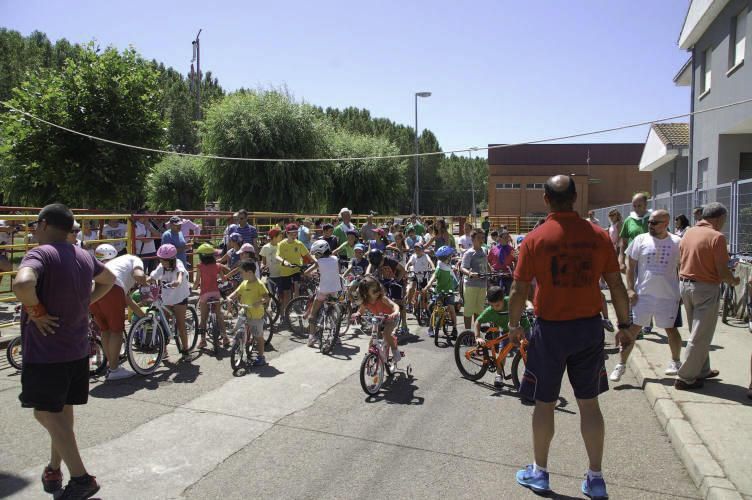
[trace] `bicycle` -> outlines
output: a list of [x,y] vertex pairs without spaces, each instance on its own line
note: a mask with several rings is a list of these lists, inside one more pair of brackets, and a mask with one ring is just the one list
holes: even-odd
[[429,328],[433,331],[435,344],[438,348],[440,334],[443,334],[447,346],[451,346],[452,342],[451,335],[448,329],[448,325],[452,324],[449,317],[448,307],[454,306],[444,304],[446,299],[454,296],[454,292],[443,292],[438,294],[434,294],[432,298],[432,302]]
[[180,335],[177,330],[175,316],[163,303],[161,295],[162,289],[170,287],[167,283],[159,282],[142,290],[142,296],[148,293],[152,298],[152,303],[149,307],[145,316],[136,321],[131,327],[127,336],[126,349],[128,361],[135,372],[141,375],[150,375],[157,369],[167,353],[167,346],[171,336],[175,341],[178,353],[195,349],[198,338],[198,319],[194,305],[188,305],[186,309],[186,332],[190,346],[181,345]]
[[[723,303],[721,311],[722,322],[725,324],[729,324],[728,320],[729,316],[733,316],[736,303],[736,296],[735,287],[724,282],[721,285],[721,296]],[[732,254],[728,266],[733,276],[736,270],[736,265],[740,259],[736,257],[736,254]]]
[[246,313],[248,305],[236,303],[235,306],[239,311],[238,318],[234,329],[233,342],[231,349],[231,366],[234,375],[242,366],[247,367],[252,358],[253,353],[255,349],[255,342],[248,340],[251,336],[250,327],[247,318]]
[[[341,293],[337,297],[329,296],[319,309],[315,321],[316,327],[316,335],[319,340],[319,350],[324,354],[330,353],[335,340],[339,338],[342,319],[341,302]],[[293,331],[308,332],[308,324],[311,320],[309,316],[316,296],[301,296],[289,302],[285,315],[290,326]]]
[[[382,315],[374,315],[366,312],[361,318],[361,321],[369,326],[371,330],[371,337],[368,349],[361,363],[359,376],[362,389],[369,396],[374,396],[380,391],[386,379],[385,372],[388,376],[392,376],[397,368],[392,365],[392,358],[390,355],[390,346],[382,337],[383,327],[386,316]],[[409,363],[406,368],[406,375],[412,379],[412,367]],[[404,356],[403,352],[399,353]]]
[[[487,371],[500,373],[505,381],[511,378],[515,389],[519,391],[521,377],[524,373],[527,356],[528,339],[524,337],[518,349],[510,342],[508,333],[502,333],[498,327],[493,326],[485,330],[485,340],[483,344],[478,343],[475,336],[475,332],[467,330],[460,333],[455,343],[454,356],[457,367],[463,377],[473,381],[480,380]],[[524,314],[532,326],[534,320],[534,313],[528,309]],[[506,373],[506,362],[511,353],[514,353],[509,374]]]
[[416,280],[415,286],[416,286],[415,294],[416,294],[414,307],[413,308],[413,313],[420,327],[428,326],[430,317],[427,296],[427,292],[423,291],[420,285],[426,283],[433,271],[418,271],[420,272],[411,271],[407,278]]
[[212,344],[212,348],[214,356],[219,359],[220,346],[221,342],[220,337],[221,331],[221,327],[218,320],[217,312],[217,308],[221,306],[221,301],[218,299],[212,299],[206,302],[209,309],[207,317],[206,330],[210,335],[210,341]]

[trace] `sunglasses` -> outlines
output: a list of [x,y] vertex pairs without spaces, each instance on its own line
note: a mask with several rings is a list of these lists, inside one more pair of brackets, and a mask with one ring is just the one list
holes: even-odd
[[663,221],[649,220],[648,223],[650,225],[655,225],[663,223],[668,223],[668,221]]

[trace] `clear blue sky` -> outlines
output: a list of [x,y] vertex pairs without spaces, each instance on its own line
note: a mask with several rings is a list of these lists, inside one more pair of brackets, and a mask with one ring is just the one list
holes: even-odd
[[[419,102],[419,125],[434,130],[444,150],[550,137],[689,112],[689,88],[676,88],[671,80],[688,57],[676,44],[689,0],[653,0],[483,1],[459,2],[446,0],[354,2],[350,0],[310,2],[187,1],[134,0],[127,2],[67,0],[63,2],[32,0],[0,0],[0,25],[27,34],[36,29],[47,33],[52,41],[64,37],[75,43],[92,40],[122,48],[132,45],[146,58],[155,59],[184,72],[189,71],[192,39],[201,27],[202,69],[211,70],[225,88],[285,86],[299,99],[321,106],[369,108],[373,115],[412,125],[414,119],[413,92],[428,90],[434,95]],[[643,142],[648,132],[646,127],[571,142]]]

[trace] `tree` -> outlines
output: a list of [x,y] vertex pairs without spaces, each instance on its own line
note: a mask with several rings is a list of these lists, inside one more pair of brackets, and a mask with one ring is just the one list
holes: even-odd
[[165,159],[157,163],[146,179],[147,197],[148,206],[151,211],[166,210],[173,210],[177,208],[188,210],[203,210],[205,205],[203,169],[202,160],[198,158],[172,155],[168,155]]
[[[142,183],[159,156],[146,152],[107,144],[51,127],[14,113],[0,114],[0,156],[3,160],[0,172],[4,199],[23,204],[40,205],[56,200],[75,206],[123,210],[140,206],[144,198]],[[154,148],[164,148],[164,122],[160,117],[159,107],[161,96],[157,72],[131,49],[122,52],[109,48],[99,55],[91,44],[75,58],[67,58],[62,71],[38,71],[28,73],[26,80],[13,90],[12,105],[50,122],[88,134],[120,142]]]
[[439,181],[437,188],[426,188],[432,199],[438,206],[436,214],[442,215],[449,214],[467,214],[471,213],[473,183],[474,183],[476,210],[483,206],[487,206],[488,183],[487,163],[484,158],[476,158],[472,159],[452,154],[448,157],[441,157],[438,172]]

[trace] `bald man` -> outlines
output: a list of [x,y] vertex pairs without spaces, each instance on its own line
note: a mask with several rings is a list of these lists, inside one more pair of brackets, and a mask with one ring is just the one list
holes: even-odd
[[648,220],[651,212],[647,209],[648,199],[646,193],[638,193],[633,196],[632,201],[633,210],[623,223],[619,236],[620,238],[619,264],[622,272],[626,272],[626,266],[625,253],[628,247],[637,236],[648,232]]

